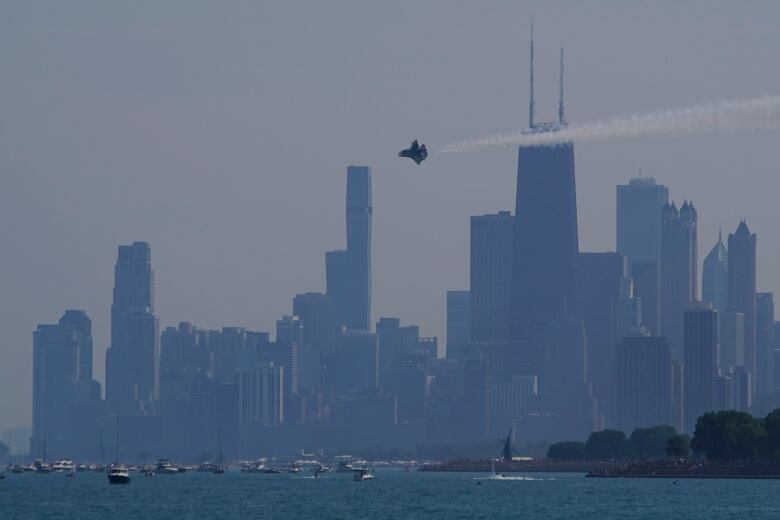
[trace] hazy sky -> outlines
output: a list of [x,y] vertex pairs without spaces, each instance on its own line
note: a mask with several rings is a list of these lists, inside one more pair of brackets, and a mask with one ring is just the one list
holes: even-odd
[[[353,163],[374,167],[373,319],[395,315],[444,341],[445,290],[468,288],[468,216],[514,208],[516,151],[508,150],[435,156],[419,167],[394,155],[414,137],[432,145],[520,129],[527,120],[529,21],[534,15],[537,51],[537,118],[556,115],[558,46],[567,47],[567,114],[572,123],[718,100],[780,93],[780,2],[432,2],[203,2],[189,1],[105,2],[4,0],[0,5],[0,237],[4,249],[0,278],[0,429],[30,423],[32,332],[38,323],[55,323],[67,307],[85,309],[93,320],[95,373],[102,382],[117,245],[143,239],[151,243],[160,328],[185,320],[204,328],[236,326],[272,331],[276,319],[290,310],[295,293],[324,290],[324,251],[344,247],[346,165]],[[586,143],[575,146],[581,250],[614,250],[615,185],[642,171],[668,186],[674,199],[692,198],[699,212],[700,260],[712,246],[719,226],[732,233],[742,217],[758,235],[759,291],[780,291],[778,217],[778,131]]]

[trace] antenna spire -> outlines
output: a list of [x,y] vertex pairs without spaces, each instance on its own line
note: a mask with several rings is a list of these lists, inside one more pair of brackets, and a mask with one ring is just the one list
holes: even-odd
[[530,57],[530,90],[529,113],[529,128],[533,128],[534,126],[535,107],[534,96],[534,49],[533,26],[533,19],[531,22]]
[[559,100],[558,114],[559,120],[559,125],[564,126],[566,125],[566,121],[564,103],[564,49],[565,48],[561,47],[560,52],[560,66],[559,93],[560,91]]

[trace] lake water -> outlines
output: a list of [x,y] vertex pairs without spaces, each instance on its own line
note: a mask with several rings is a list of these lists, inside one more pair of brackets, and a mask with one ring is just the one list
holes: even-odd
[[275,474],[243,474],[235,470],[219,475],[200,473],[147,477],[134,473],[129,485],[109,485],[104,474],[78,473],[72,479],[60,474],[10,474],[0,482],[0,516],[3,520],[18,519],[232,519],[265,518],[321,520],[348,518],[376,519],[533,518],[547,519],[564,518],[635,519],[646,518],[695,519],[780,518],[780,480],[679,480],[588,479],[579,474],[526,474],[524,478],[503,481],[483,480],[487,475],[464,473],[426,473],[379,468],[373,481],[354,482],[350,474],[328,474],[315,480],[308,475]]

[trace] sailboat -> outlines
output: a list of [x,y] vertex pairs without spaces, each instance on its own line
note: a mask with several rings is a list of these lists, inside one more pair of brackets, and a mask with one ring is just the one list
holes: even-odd
[[223,451],[222,446],[221,436],[220,429],[217,430],[218,450],[218,457],[217,464],[213,470],[213,474],[222,474],[225,472]]
[[51,468],[46,462],[46,436],[43,439],[43,459],[38,459],[33,462],[33,467],[35,472],[39,474],[47,474],[51,472]]
[[[126,484],[130,482],[129,470],[126,466],[119,464],[119,427],[118,416],[117,414],[116,427],[116,448],[115,461],[109,469],[107,477],[110,484]],[[102,434],[101,439],[102,441]]]
[[105,461],[105,453],[103,437],[103,431],[104,430],[100,429],[99,436],[100,441],[99,446],[99,452],[100,464],[94,466],[93,471],[97,473],[101,473],[105,472],[106,468]]

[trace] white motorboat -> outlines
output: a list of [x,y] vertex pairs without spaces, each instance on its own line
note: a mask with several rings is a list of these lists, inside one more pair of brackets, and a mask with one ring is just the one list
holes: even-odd
[[125,484],[129,483],[130,479],[129,470],[124,466],[119,465],[115,465],[110,468],[108,474],[108,480],[110,484]]
[[51,467],[51,470],[55,472],[70,472],[75,471],[76,467],[72,460],[65,459],[61,459],[54,462]]
[[356,481],[361,481],[372,480],[374,477],[370,470],[364,468],[362,469],[358,469],[354,471],[353,480]]

